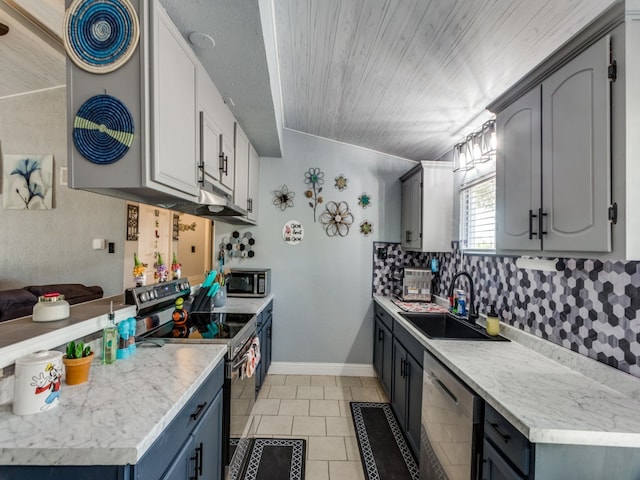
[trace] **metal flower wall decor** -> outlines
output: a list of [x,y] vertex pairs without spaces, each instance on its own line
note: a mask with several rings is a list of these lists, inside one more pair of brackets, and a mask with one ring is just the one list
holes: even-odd
[[309,205],[313,210],[314,214],[314,222],[317,222],[316,217],[316,209],[319,204],[323,203],[323,198],[319,195],[322,191],[322,186],[324,183],[324,173],[319,169],[321,168],[314,167],[305,172],[305,183],[311,188],[305,191],[305,195],[309,200],[310,198]]
[[347,203],[343,201],[339,202],[331,201],[327,203],[325,211],[320,216],[320,221],[323,225],[328,236],[332,237],[337,235],[344,237],[349,233],[349,229],[354,220],[353,216],[350,211]]
[[363,208],[366,208],[371,205],[371,198],[368,194],[364,193],[362,195],[358,197],[358,201],[359,205]]
[[373,224],[367,220],[364,220],[360,225],[360,233],[364,235],[365,236],[369,236],[373,231]]
[[345,190],[348,186],[348,179],[343,175],[345,174],[340,174],[339,176],[335,177],[335,188],[341,191]]
[[295,195],[295,192],[290,192],[286,185],[282,185],[280,190],[274,190],[273,195],[274,195],[273,204],[277,207],[284,211],[289,207],[293,207],[294,205],[293,199]]

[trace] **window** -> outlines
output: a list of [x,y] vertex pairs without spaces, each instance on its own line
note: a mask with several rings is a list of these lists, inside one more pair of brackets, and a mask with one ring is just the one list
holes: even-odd
[[467,250],[495,250],[495,219],[496,197],[496,183],[495,174],[491,174],[465,185],[460,188],[460,230],[461,248]]

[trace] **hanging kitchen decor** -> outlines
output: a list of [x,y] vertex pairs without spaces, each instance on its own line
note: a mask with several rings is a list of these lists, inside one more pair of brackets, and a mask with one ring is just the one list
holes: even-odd
[[367,208],[371,203],[371,198],[368,194],[364,193],[362,195],[358,197],[358,201],[359,205],[363,208]]
[[126,154],[133,142],[134,136],[134,124],[132,115],[124,103],[112,96],[104,94],[92,97],[81,106],[76,115],[73,126],[73,140],[76,147],[81,154],[92,163],[105,165],[116,162]]
[[139,217],[139,206],[137,205],[127,204],[127,226],[126,241],[137,241],[139,235],[138,231]]
[[353,221],[353,216],[350,211],[347,203],[343,201],[339,202],[331,201],[327,203],[325,211],[320,216],[320,222],[324,225],[327,235],[331,237],[338,235],[339,236],[344,237],[349,233],[349,229]]
[[234,231],[230,237],[222,237],[220,245],[221,250],[225,251],[229,258],[237,258],[239,259],[252,258],[256,255],[253,249],[256,241],[251,232],[246,232],[241,236],[240,232]]
[[293,207],[294,205],[293,199],[295,195],[295,192],[290,192],[286,185],[282,185],[281,190],[274,190],[273,194],[274,194],[273,204],[277,207],[284,211],[289,207]]
[[111,72],[119,68],[130,59],[136,49],[139,39],[139,22],[135,9],[129,0],[74,0],[66,11],[63,26],[63,41],[68,57],[80,68],[93,74],[102,74]]
[[316,215],[316,209],[319,204],[323,203],[323,198],[319,195],[322,191],[322,186],[324,183],[324,173],[319,170],[321,169],[317,168],[310,168],[305,174],[305,183],[311,188],[305,191],[305,196],[310,199],[309,206],[313,209],[314,215],[314,223],[317,222]]
[[292,245],[298,245],[303,240],[304,234],[304,229],[300,221],[294,220],[290,220],[283,226],[282,233],[283,239],[287,244]]
[[364,235],[365,237],[370,235],[373,231],[373,224],[367,220],[366,220],[361,223],[360,224],[360,233]]
[[340,191],[344,191],[348,186],[348,179],[343,175],[345,174],[340,174],[339,176],[335,177],[335,188],[339,190]]

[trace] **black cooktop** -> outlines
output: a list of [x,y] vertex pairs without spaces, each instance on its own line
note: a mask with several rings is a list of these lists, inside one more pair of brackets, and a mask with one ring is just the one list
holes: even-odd
[[255,315],[251,314],[229,313],[200,313],[194,312],[188,314],[186,322],[178,321],[170,321],[164,324],[144,335],[147,338],[180,338],[210,339],[221,340],[234,338],[251,319]]

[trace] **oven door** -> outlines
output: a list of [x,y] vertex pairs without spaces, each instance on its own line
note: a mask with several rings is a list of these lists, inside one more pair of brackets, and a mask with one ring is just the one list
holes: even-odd
[[229,449],[229,478],[232,480],[240,474],[248,452],[251,440],[255,435],[257,423],[252,414],[253,407],[255,402],[256,378],[254,374],[256,365],[253,343],[254,335],[245,344],[233,360],[227,362],[227,375],[230,380],[229,391]]

